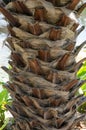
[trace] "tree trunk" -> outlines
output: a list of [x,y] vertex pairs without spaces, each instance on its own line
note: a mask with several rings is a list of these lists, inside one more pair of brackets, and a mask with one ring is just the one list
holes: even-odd
[[74,128],[77,122],[83,119],[84,115],[77,116],[77,105],[81,97],[75,95],[77,91],[84,81],[79,80],[76,75],[77,71],[81,65],[85,58],[80,61],[76,64],[75,58],[84,44],[84,43],[80,46],[76,48],[76,38],[82,29],[77,31],[77,28],[80,24],[68,16],[69,14],[75,10],[77,15],[81,12],[82,8],[78,8],[78,4],[81,0],[57,0],[17,0],[9,3],[6,8],[0,7],[0,11],[4,14],[9,23],[8,28],[10,35],[7,39],[7,41],[11,50],[11,55],[9,63],[13,69],[9,70],[3,66],[3,68],[9,75],[11,80],[5,86],[11,94],[13,101],[11,106],[7,106],[8,110],[11,112],[14,117],[15,121],[12,127],[13,130],[68,130]]

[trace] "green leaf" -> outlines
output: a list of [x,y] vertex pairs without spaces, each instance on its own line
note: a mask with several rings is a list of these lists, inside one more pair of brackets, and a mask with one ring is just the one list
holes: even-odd
[[86,78],[86,62],[84,62],[82,66],[79,70],[77,74],[77,77],[83,80],[85,80]]
[[81,88],[82,90],[86,92],[86,83],[82,85]]
[[9,99],[9,94],[7,90],[5,89],[3,89],[0,93],[0,104],[2,104],[2,102],[7,101],[8,97]]

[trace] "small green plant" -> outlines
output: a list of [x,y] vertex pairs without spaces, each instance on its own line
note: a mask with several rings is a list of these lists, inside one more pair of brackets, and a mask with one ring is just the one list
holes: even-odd
[[[10,105],[11,104],[12,100],[9,95],[9,91],[8,93],[7,89],[3,88],[1,92],[0,93],[0,130],[3,130],[6,125],[8,121],[5,119],[5,113],[7,110],[6,105]],[[4,83],[2,81],[0,84],[2,84],[2,87]]]

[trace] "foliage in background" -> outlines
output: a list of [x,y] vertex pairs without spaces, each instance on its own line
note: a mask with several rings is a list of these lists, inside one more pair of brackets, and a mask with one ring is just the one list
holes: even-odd
[[[84,98],[80,100],[83,100],[83,101],[82,101],[83,103],[78,107],[78,110],[80,113],[86,113],[86,83],[85,83],[81,87],[79,92],[79,94],[83,94],[84,95]],[[77,76],[78,78],[80,78],[81,80],[86,80],[86,62],[83,63],[82,67],[80,68],[80,70],[78,71]],[[84,99],[84,100],[83,100]]]
[[[3,88],[1,92],[0,93],[0,130],[3,130],[6,125],[7,125],[8,121],[9,120],[5,118],[5,113],[7,110],[6,105],[10,105],[12,101],[12,99],[11,99],[8,91],[6,90],[8,89]],[[3,87],[4,83],[2,82],[0,82],[0,86],[1,84]]]
[[[78,92],[79,96],[81,94],[83,94],[84,98],[84,101],[82,101],[83,103],[78,107],[78,111],[81,113],[86,113],[86,83],[84,83],[80,88]],[[78,72],[77,75],[77,77],[81,79],[82,80],[86,80],[86,62],[84,62],[82,66]],[[85,26],[85,31],[86,29],[86,8],[85,8],[82,13],[79,19],[79,21],[81,24]],[[86,0],[81,0],[85,3],[86,1]],[[85,47],[84,52],[86,52],[86,48]],[[83,100],[83,99],[82,98],[82,100]]]
[[[86,62],[84,62],[82,66],[78,72],[77,74],[78,78],[80,78],[82,80],[86,80]],[[80,88],[85,96],[86,96],[86,83],[85,83],[80,87],[82,88]]]
[[81,113],[86,113],[86,102],[84,102],[78,107],[78,111]]

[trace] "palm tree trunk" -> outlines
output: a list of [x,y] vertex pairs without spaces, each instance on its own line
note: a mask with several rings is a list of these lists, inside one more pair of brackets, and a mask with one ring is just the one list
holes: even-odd
[[79,10],[77,6],[80,0],[62,0],[64,1],[58,0],[24,0],[26,1],[20,0],[14,2],[10,2],[6,7],[7,8],[0,7],[0,11],[4,14],[9,23],[8,28],[10,35],[7,39],[7,41],[11,50],[11,59],[9,63],[13,69],[9,70],[5,67],[2,68],[9,74],[11,80],[5,86],[11,94],[13,101],[12,106],[7,106],[8,110],[11,112],[14,117],[15,121],[12,127],[13,130],[68,130],[74,128],[77,122],[83,119],[84,115],[77,116],[77,105],[81,97],[75,95],[80,86],[85,82],[80,80],[76,76],[77,71],[81,65],[85,58],[80,61],[76,64],[75,58],[79,52],[81,48],[85,43],[75,49],[76,42],[76,38],[79,33],[83,29],[77,30],[78,25],[79,27],[79,23],[69,17],[70,13],[76,10],[76,14],[80,13],[81,7]]

